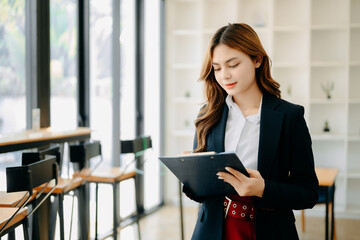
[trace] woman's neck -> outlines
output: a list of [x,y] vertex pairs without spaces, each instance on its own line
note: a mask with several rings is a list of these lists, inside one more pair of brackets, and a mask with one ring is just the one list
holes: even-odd
[[244,116],[245,117],[256,114],[258,111],[260,106],[262,95],[262,94],[261,90],[257,87],[252,89],[250,90],[252,91],[247,91],[246,93],[239,95],[234,95],[233,97],[233,101],[238,105]]

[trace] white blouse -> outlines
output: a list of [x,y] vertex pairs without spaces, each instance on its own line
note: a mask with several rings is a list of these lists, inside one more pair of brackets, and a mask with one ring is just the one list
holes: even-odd
[[245,118],[237,104],[233,101],[232,96],[228,95],[226,100],[229,110],[226,126],[225,137],[225,152],[234,152],[239,158],[242,162],[245,167],[248,168],[257,170],[258,164],[259,135],[260,133],[260,118],[261,114],[262,98],[261,100],[259,109],[257,114],[251,115]]

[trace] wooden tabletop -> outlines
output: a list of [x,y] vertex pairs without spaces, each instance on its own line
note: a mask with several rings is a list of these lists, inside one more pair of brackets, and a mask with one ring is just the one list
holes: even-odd
[[334,168],[315,168],[316,174],[318,178],[319,182],[319,186],[331,186],[334,184],[336,177],[338,173],[338,169]]
[[[0,229],[2,228],[15,212],[16,212],[17,208],[0,208]],[[27,208],[22,208],[24,209],[21,209],[7,226],[6,229],[22,220],[27,216],[28,212]]]
[[43,128],[37,131],[31,130],[27,130],[19,132],[11,133],[6,133],[0,134],[0,153],[1,153],[38,147],[51,143],[56,143],[87,139],[90,138],[91,130],[87,128],[82,127],[71,130],[54,130],[50,128]]

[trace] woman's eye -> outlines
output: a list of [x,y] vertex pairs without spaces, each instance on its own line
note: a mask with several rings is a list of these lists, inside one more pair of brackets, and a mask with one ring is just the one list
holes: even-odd
[[238,66],[240,64],[238,63],[236,64],[228,67],[233,68],[234,68]]
[[219,69],[215,69],[214,67],[214,70],[215,72],[221,70]]

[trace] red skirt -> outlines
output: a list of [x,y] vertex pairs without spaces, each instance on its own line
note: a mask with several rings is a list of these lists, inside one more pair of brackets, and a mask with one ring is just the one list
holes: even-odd
[[255,219],[253,201],[251,197],[241,197],[238,195],[231,195],[224,198],[224,209],[225,215],[223,236],[223,240],[256,240],[255,233]]

